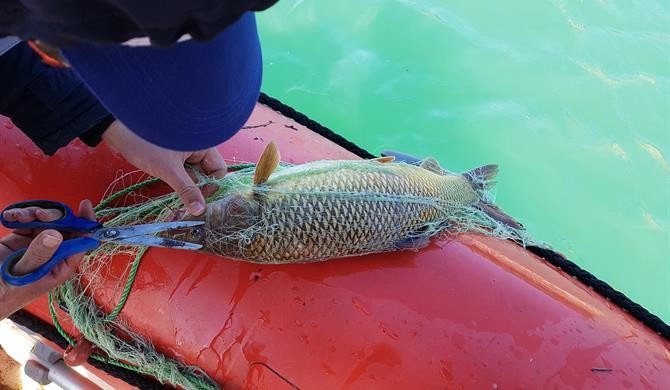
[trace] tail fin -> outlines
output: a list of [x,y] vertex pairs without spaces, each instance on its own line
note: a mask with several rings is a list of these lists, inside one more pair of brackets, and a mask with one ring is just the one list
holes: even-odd
[[498,165],[494,164],[490,164],[479,167],[473,169],[463,174],[463,175],[470,183],[475,190],[480,193],[491,188],[496,184],[494,180],[498,173]]
[[484,196],[486,191],[494,187],[496,183],[494,180],[498,173],[498,165],[494,164],[489,164],[471,170],[463,174],[476,192],[482,197],[476,207],[485,213],[490,217],[512,228],[520,230],[524,228],[522,224],[509,215],[504,212],[497,206],[485,200]]

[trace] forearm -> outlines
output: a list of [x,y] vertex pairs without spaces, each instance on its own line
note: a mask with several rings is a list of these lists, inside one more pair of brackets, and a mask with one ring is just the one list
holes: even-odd
[[46,155],[51,155],[77,137],[90,146],[98,145],[102,134],[113,121],[113,117],[72,70],[53,68],[43,63],[27,44],[21,43],[0,56],[0,114],[9,117]]

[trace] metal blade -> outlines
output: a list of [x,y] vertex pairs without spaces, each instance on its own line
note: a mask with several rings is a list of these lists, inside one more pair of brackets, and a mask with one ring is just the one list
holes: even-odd
[[93,234],[95,238],[102,241],[115,241],[121,239],[139,236],[175,229],[179,229],[203,225],[205,221],[178,221],[176,222],[166,222],[150,224],[136,225],[132,225],[115,228],[113,227],[104,228],[100,229]]
[[147,236],[138,236],[136,237],[125,238],[113,241],[116,244],[122,244],[146,246],[170,248],[176,249],[195,250],[201,249],[202,245],[166,238]]

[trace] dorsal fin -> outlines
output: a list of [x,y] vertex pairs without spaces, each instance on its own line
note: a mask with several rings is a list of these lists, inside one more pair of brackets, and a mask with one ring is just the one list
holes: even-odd
[[389,163],[395,161],[395,156],[381,156],[383,157],[379,157],[370,159],[370,161],[376,161],[380,163]]
[[419,166],[427,170],[440,175],[444,175],[445,174],[445,170],[441,167],[437,160],[431,157],[429,157],[422,161],[421,165]]
[[265,183],[280,163],[280,153],[274,141],[271,141],[266,147],[260,157],[255,169],[253,181],[254,185],[259,185]]

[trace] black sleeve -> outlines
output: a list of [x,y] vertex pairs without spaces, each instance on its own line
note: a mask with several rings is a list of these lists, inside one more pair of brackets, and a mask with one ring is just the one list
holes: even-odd
[[82,42],[111,43],[120,43],[136,37],[149,37],[153,46],[165,47],[172,45],[184,34],[190,34],[194,40],[208,40],[217,35],[247,12],[258,12],[266,10],[279,0],[0,0],[0,35],[17,36],[24,40],[40,40],[56,47],[63,47]]
[[52,155],[59,149],[78,137],[89,146],[96,146],[101,140],[101,135],[115,119],[90,91],[74,72],[68,69],[54,68],[43,63],[38,55],[26,44],[22,42],[0,56],[0,114],[9,117],[16,126],[23,131],[46,155]]

